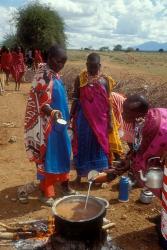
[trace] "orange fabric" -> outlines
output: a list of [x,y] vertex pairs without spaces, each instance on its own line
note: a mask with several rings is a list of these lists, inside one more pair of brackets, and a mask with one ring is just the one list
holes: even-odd
[[41,191],[43,191],[45,196],[49,198],[50,197],[54,197],[55,195],[54,184],[58,182],[64,182],[68,180],[69,180],[69,175],[68,173],[58,174],[45,173],[45,177],[43,181],[42,179],[40,182],[40,187]]

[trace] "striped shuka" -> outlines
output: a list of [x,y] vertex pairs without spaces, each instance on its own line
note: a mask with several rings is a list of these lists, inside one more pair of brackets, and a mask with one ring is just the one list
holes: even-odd
[[123,95],[115,92],[112,92],[111,95],[112,106],[114,114],[120,126],[119,131],[120,136],[122,140],[127,142],[128,143],[132,143],[133,141],[134,135],[134,131],[132,123],[127,123],[123,120],[122,116],[123,108],[123,104],[126,99]]
[[165,164],[164,169],[164,175],[163,182],[162,197],[162,206],[161,221],[161,231],[163,236],[167,241],[167,167]]

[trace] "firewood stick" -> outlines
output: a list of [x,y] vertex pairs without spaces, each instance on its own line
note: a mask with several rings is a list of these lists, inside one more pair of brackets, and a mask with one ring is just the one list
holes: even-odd
[[34,232],[36,230],[34,229],[30,226],[26,224],[26,225],[23,226],[25,227],[12,227],[0,222],[0,227],[2,227],[5,229],[0,229],[0,232],[3,232],[4,230],[8,232],[28,232],[26,231],[30,232]]
[[17,235],[18,237],[23,238],[31,237],[34,236],[32,237],[36,236],[36,232],[27,231],[25,232],[18,232]]
[[30,232],[26,231],[28,232],[17,232],[19,233],[13,232],[0,232],[0,239],[8,239],[10,240],[15,239],[19,237],[20,238],[25,238],[35,236],[35,233],[31,232]]
[[40,222],[44,223],[48,223],[48,220],[29,220],[29,221],[15,222],[9,223],[9,225],[30,225],[34,223]]
[[16,238],[17,236],[17,234],[16,233],[6,232],[1,233],[0,231],[0,239],[7,239],[11,240]]
[[[5,231],[11,232],[24,231],[24,229],[20,227],[15,227],[15,228],[7,225],[3,223],[0,222],[0,227],[4,227],[3,228],[7,230]],[[5,230],[0,229],[1,232]]]
[[3,238],[0,242],[0,246],[2,244],[10,244],[14,241],[11,240],[8,240],[4,239],[3,241]]
[[117,225],[114,223],[109,223],[109,224],[102,226],[102,229],[106,230],[112,227],[115,227]]
[[12,241],[10,241],[6,243],[0,243],[0,246],[11,246],[12,245]]
[[14,228],[7,225],[1,222],[0,221],[0,226],[9,230],[13,230]]
[[[4,239],[6,240],[1,240],[0,242],[0,246],[12,246],[13,241],[12,240],[8,240]],[[1,248],[0,247],[0,249],[1,249]]]

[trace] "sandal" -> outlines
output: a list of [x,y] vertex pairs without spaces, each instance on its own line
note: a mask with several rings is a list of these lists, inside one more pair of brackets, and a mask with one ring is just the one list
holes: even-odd
[[27,194],[31,194],[32,193],[36,190],[37,190],[37,186],[38,188],[37,184],[36,184],[33,182],[25,184],[25,186],[24,187],[27,193]]
[[28,197],[27,191],[26,193],[24,190],[20,190],[18,189],[17,193],[19,202],[22,204],[27,204],[29,202]]
[[41,195],[39,199],[42,203],[49,207],[52,207],[54,202],[56,201],[51,197],[49,197],[49,198],[42,195]]
[[73,189],[69,188],[68,189],[66,188],[62,188],[61,192],[63,196],[76,195],[80,194],[79,193],[79,192]]

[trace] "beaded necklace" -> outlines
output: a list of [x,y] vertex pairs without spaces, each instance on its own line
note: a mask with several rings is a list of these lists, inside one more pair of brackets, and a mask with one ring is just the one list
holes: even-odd
[[138,118],[139,119],[136,119],[135,123],[134,136],[133,145],[133,149],[136,153],[139,149],[142,141],[142,133],[145,121],[145,119],[143,118]]

